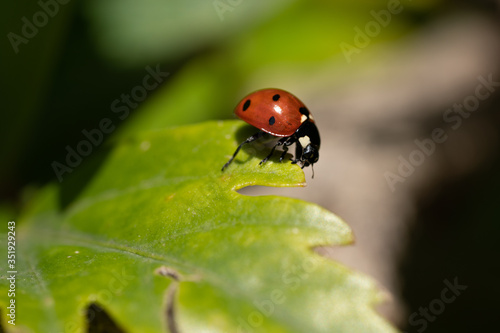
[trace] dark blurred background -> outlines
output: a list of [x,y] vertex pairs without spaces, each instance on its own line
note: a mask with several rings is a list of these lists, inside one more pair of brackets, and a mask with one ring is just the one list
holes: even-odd
[[[53,162],[65,164],[69,148],[76,149],[81,141],[107,117],[115,128],[102,136],[105,141],[138,131],[175,126],[213,119],[233,119],[232,110],[241,97],[254,90],[267,87],[283,88],[297,95],[313,112],[322,136],[321,158],[315,169],[315,180],[307,170],[308,187],[297,189],[246,188],[240,192],[247,194],[277,193],[316,202],[340,215],[355,230],[356,244],[342,249],[322,247],[316,250],[374,277],[390,296],[379,311],[402,330],[409,332],[463,332],[493,328],[500,293],[496,277],[500,269],[496,239],[500,230],[500,173],[500,46],[499,1],[392,0],[324,1],[287,0],[271,1],[154,0],[62,1],[12,1],[0,14],[2,37],[1,52],[0,195],[2,216],[13,219],[33,189],[63,179],[69,172],[57,178]],[[78,177],[79,165],[92,162],[94,152],[104,149],[100,143],[70,172]],[[456,282],[462,287],[453,294],[443,290]]]

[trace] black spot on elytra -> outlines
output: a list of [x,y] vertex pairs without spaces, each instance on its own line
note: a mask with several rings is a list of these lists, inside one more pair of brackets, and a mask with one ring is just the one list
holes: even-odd
[[278,101],[280,97],[280,95],[278,94],[276,94],[272,97],[273,101]]
[[305,107],[301,107],[299,110],[301,114],[308,116],[309,116],[309,112],[307,108]]
[[269,117],[269,125],[273,125],[275,123],[275,119],[273,115],[270,119]]
[[244,104],[243,107],[243,111],[246,111],[250,105],[251,102],[249,98]]

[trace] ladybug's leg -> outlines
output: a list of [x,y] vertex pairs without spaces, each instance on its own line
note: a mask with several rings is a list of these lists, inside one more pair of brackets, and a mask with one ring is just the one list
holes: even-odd
[[282,160],[283,160],[285,156],[288,151],[288,145],[285,144],[283,147],[283,151],[280,157],[280,162],[282,162]]
[[[278,141],[273,147],[271,150],[271,151],[266,158],[265,158],[258,164],[260,165],[266,162],[270,159],[274,152],[277,146],[279,146],[284,145],[287,139],[288,139],[287,137],[279,140]],[[281,159],[280,160],[281,162]]]
[[288,146],[292,145],[294,142],[290,137],[284,142],[283,147],[283,151],[280,157],[280,163],[284,158],[285,156],[288,151]]
[[248,138],[238,146],[232,157],[229,160],[222,168],[222,171],[231,163],[236,156],[243,145],[253,142],[262,137],[265,133],[266,132],[260,131],[257,133],[256,133]]

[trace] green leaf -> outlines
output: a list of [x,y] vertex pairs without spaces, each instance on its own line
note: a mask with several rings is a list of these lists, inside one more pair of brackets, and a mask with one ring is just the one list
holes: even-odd
[[[269,150],[257,144],[244,148],[235,160],[224,172],[220,170],[240,141],[253,131],[241,121],[216,122],[143,133],[120,139],[110,152],[99,158],[98,168],[75,170],[74,178],[66,180],[59,186],[52,185],[42,189],[37,198],[25,210],[16,227],[16,327],[7,323],[8,318],[2,312],[2,325],[6,332],[86,332],[88,317],[92,328],[104,317],[125,332],[164,332],[174,328],[181,332],[393,332],[393,328],[375,313],[372,306],[381,299],[381,294],[370,279],[316,254],[312,248],[318,245],[352,243],[352,235],[347,225],[336,216],[317,205],[294,199],[275,196],[250,197],[239,194],[236,190],[249,185],[285,186],[305,186],[304,174],[296,164],[278,162],[275,158],[259,167],[259,162]],[[8,284],[3,270],[0,288],[2,310],[6,308]],[[6,249],[6,231],[3,227],[0,241],[2,250]]]

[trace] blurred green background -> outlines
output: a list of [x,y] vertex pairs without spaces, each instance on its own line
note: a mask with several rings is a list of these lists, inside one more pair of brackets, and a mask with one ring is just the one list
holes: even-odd
[[[397,171],[399,155],[409,156],[415,139],[428,137],[434,128],[442,127],[445,110],[474,92],[478,75],[500,81],[499,1],[462,1],[428,0],[418,1],[232,0],[70,1],[66,4],[50,1],[12,1],[1,14],[2,39],[0,68],[2,105],[0,129],[0,196],[4,216],[13,220],[32,189],[57,180],[52,162],[65,163],[68,146],[74,149],[86,138],[82,131],[96,129],[105,117],[115,126],[112,133],[103,134],[104,140],[142,130],[163,128],[213,119],[233,119],[232,107],[248,92],[272,86],[293,92],[313,111],[323,138],[322,155],[315,178],[304,191],[285,194],[317,202],[342,216],[353,227],[358,240],[352,253],[339,254],[338,259],[375,277],[394,297],[381,312],[404,331],[420,332],[424,324],[411,324],[408,317],[440,296],[444,279],[457,279],[470,287],[423,329],[428,332],[462,332],[489,327],[494,321],[495,305],[500,294],[493,272],[499,270],[496,240],[499,229],[498,186],[500,119],[498,112],[500,99],[495,91],[458,130],[449,132],[450,138],[392,194],[382,174]],[[143,90],[145,77],[157,69],[162,73],[159,86]],[[105,148],[99,143],[82,163],[91,163],[93,153]],[[71,172],[78,178],[78,166]]]

